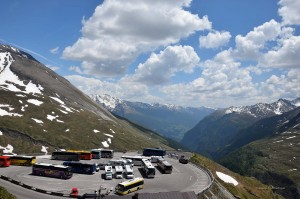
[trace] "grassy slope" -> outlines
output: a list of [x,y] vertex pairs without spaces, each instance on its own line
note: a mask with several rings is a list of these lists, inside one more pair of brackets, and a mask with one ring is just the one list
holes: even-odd
[[[198,165],[204,166],[205,167],[209,169],[212,173],[217,181],[219,182],[232,193],[232,194],[241,198],[266,198],[264,199],[271,198],[282,198],[281,196],[273,193],[269,186],[263,184],[259,181],[256,179],[252,177],[245,177],[233,172],[226,168],[220,165],[205,157],[195,154],[191,159],[192,162]],[[216,172],[216,171],[221,172],[230,176],[237,180],[239,184],[237,186],[233,186],[232,184],[225,183],[217,177]]]
[[[265,183],[273,185],[274,187],[285,188],[282,190],[278,188],[277,192],[283,195],[287,198],[299,198],[300,176],[299,169],[300,171],[300,162],[299,157],[300,149],[299,144],[300,140],[299,136],[292,139],[287,139],[295,134],[286,134],[284,135],[279,135],[274,137],[253,142],[245,146],[231,154],[221,161],[221,163],[233,171],[246,175],[256,176],[260,180]],[[234,160],[239,160],[238,162]]]
[[8,193],[6,189],[0,186],[0,198],[3,199],[15,199],[17,198],[13,195],[9,193]]
[[[0,129],[3,133],[0,140],[0,145],[5,146],[9,144],[13,145],[16,153],[33,152],[40,152],[42,145],[49,147],[49,152],[55,148],[78,149],[87,149],[103,147],[102,142],[109,138],[106,134],[113,135],[111,147],[116,150],[138,150],[143,147],[157,147],[168,148],[168,141],[146,129],[138,129],[132,124],[124,120],[119,119],[111,120],[105,120],[93,113],[88,111],[75,108],[77,110],[72,113],[65,114],[57,109],[62,109],[56,101],[52,100],[46,96],[29,96],[24,98],[16,96],[16,93],[8,92],[0,90],[0,104],[8,104],[15,109],[13,111],[24,115],[22,117],[0,116]],[[27,99],[35,99],[45,102],[39,106],[28,103]],[[64,122],[51,121],[47,119],[47,115],[59,115],[58,119]],[[32,118],[42,120],[43,124],[36,123]],[[23,113],[21,107],[28,104]],[[99,130],[99,133],[95,133],[94,129]],[[66,132],[67,128],[70,130]]]

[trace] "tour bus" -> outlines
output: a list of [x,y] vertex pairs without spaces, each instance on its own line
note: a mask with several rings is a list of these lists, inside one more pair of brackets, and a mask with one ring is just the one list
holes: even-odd
[[162,149],[156,148],[144,148],[143,150],[143,154],[141,155],[146,156],[164,156],[166,155],[166,151]]
[[70,167],[69,166],[59,165],[50,164],[44,163],[34,163],[32,167],[32,174],[35,175],[50,177],[65,179],[69,179],[71,178],[73,174]]
[[112,166],[105,166],[105,179],[108,180],[112,180],[113,176]]
[[71,169],[73,173],[90,174],[94,174],[96,171],[96,164],[85,163],[77,162],[64,162],[63,165],[71,167]]
[[0,167],[9,167],[10,165],[10,161],[8,156],[0,156]]
[[13,156],[8,156],[10,161],[11,166],[12,165],[25,166],[32,166],[35,162],[36,164],[36,157],[34,156],[26,156],[17,155]]
[[67,152],[75,152],[79,154],[80,158],[80,160],[91,160],[92,158],[92,153],[89,151],[74,150],[67,150]]
[[113,150],[109,149],[100,149],[101,153],[101,158],[113,158],[114,152]]
[[123,167],[121,166],[115,166],[115,178],[118,179],[122,179],[123,177]]
[[126,181],[120,183],[116,186],[115,191],[118,194],[123,195],[131,193],[140,189],[143,189],[144,187],[144,179],[139,177]]
[[133,167],[129,165],[125,165],[125,174],[127,179],[133,179],[134,177],[133,171]]
[[145,174],[148,178],[154,178],[155,176],[155,168],[148,159],[142,159],[142,167]]
[[92,158],[93,159],[100,159],[101,157],[101,151],[99,150],[91,150]]
[[74,152],[60,151],[55,151],[57,152],[53,152],[52,155],[51,159],[56,160],[71,161],[79,161],[80,159],[80,155],[78,153]]
[[173,166],[168,162],[162,158],[159,158],[158,161],[157,165],[160,170],[164,173],[167,174],[171,174],[172,172]]
[[148,159],[150,162],[151,158],[152,157],[142,156],[122,156],[123,159],[127,159],[132,160],[132,164],[135,166],[142,166],[142,159]]

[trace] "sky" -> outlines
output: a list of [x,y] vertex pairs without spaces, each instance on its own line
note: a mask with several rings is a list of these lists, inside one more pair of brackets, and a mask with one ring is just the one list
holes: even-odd
[[250,105],[261,102],[266,103],[274,102],[280,98],[294,99],[300,96],[300,0],[158,0],[53,0],[49,1],[33,0],[1,0],[0,5],[0,43],[9,44],[28,52],[41,62],[69,81],[87,94],[107,94],[124,100],[198,107],[205,106],[217,108]]

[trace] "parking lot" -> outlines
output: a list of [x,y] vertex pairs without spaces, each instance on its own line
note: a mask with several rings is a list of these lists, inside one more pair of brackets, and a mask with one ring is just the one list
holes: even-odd
[[[94,193],[95,190],[101,190],[102,193],[114,190],[115,186],[120,182],[127,180],[126,178],[120,179],[105,180],[104,175],[104,170],[101,170],[92,175],[80,174],[74,173],[72,178],[67,180],[31,175],[31,167],[19,166],[11,166],[6,168],[2,168],[1,170],[3,174],[14,179],[35,187],[42,189],[64,193],[70,193],[72,188],[78,188],[79,194],[90,193]],[[138,191],[141,192],[148,192],[153,193],[171,191],[193,191],[198,192],[205,188],[210,182],[210,180],[206,173],[199,169],[189,164],[180,164],[177,159],[166,156],[165,159],[173,165],[173,169],[172,174],[163,174],[156,168],[155,178],[147,179],[142,170],[138,165],[133,167],[135,177],[144,177],[145,179],[144,189]],[[56,164],[62,164],[64,161],[52,160],[51,161],[50,156],[37,157],[37,162],[40,162]],[[108,162],[110,159],[101,158],[103,159],[81,160],[83,162],[95,163],[97,164],[101,162],[104,163]],[[137,152],[128,152],[126,153],[115,153],[113,159],[121,158],[122,155],[137,155]],[[153,166],[157,166],[154,162]],[[113,191],[109,194],[114,194]]]

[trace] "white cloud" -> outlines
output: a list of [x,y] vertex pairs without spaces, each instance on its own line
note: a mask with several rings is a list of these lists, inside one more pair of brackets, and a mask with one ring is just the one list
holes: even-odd
[[161,85],[169,82],[172,76],[181,71],[187,73],[193,73],[194,69],[199,63],[200,59],[194,50],[191,46],[168,46],[167,48],[157,54],[153,53],[145,63],[139,65],[136,70],[134,75],[126,77],[126,79],[131,81],[143,83],[149,85]]
[[300,25],[300,1],[298,0],[280,0],[278,4],[281,6],[278,11],[279,14],[282,18],[283,24],[288,25]]
[[260,63],[271,67],[286,68],[299,68],[300,66],[300,36],[294,36],[289,38],[282,41],[282,46],[278,49],[272,50],[263,55],[261,59],[260,58]]
[[294,95],[300,93],[300,78],[299,73],[300,75],[300,69],[292,69],[287,72],[287,74],[279,75],[273,75],[264,82],[261,83],[260,86],[261,93],[260,94],[268,98],[269,99],[278,99],[283,97],[293,99],[300,96]]
[[54,47],[56,48],[50,49],[50,52],[53,54],[57,54],[59,50],[59,47]]
[[257,60],[259,57],[261,52],[259,51],[262,50],[265,46],[266,42],[271,41],[275,41],[280,34],[281,36],[281,24],[275,21],[276,20],[272,20],[268,22],[267,22],[260,26],[254,28],[254,30],[250,32],[245,36],[239,35],[236,36],[235,41],[236,42],[235,57],[236,57],[243,60]]
[[227,45],[231,37],[231,36],[230,32],[221,32],[217,31],[215,32],[211,32],[206,36],[200,36],[199,39],[200,48],[218,48]]
[[129,64],[141,53],[150,51],[158,47],[173,44],[197,31],[207,29],[211,29],[211,23],[206,16],[201,19],[196,15],[185,10],[184,7],[189,6],[191,0],[168,1],[163,1],[155,0],[151,1],[145,0],[134,0],[126,1],[118,0],[110,1],[106,0],[96,8],[93,16],[88,19],[83,21],[82,36],[73,45],[66,48],[63,53],[63,58],[78,60],[82,61],[82,73],[100,76],[112,76],[121,75],[125,73]]

